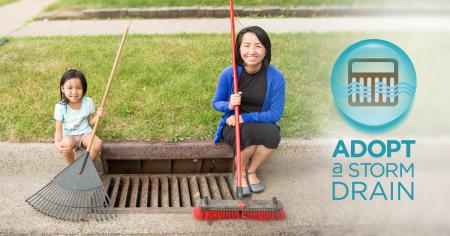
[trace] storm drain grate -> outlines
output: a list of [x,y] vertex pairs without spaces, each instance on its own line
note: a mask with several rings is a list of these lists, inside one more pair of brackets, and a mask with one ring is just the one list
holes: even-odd
[[198,199],[206,197],[213,199],[236,199],[236,194],[233,188],[233,175],[227,173],[223,174],[217,173],[208,173],[206,174],[187,174],[147,175],[137,174],[133,175],[109,174],[104,175],[103,180],[104,185],[111,199],[111,203],[116,209],[118,213],[187,213],[192,211],[192,208],[196,206]]

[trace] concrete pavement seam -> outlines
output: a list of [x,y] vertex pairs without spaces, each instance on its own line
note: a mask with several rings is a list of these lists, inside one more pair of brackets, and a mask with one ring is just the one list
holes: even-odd
[[86,222],[83,222],[81,226],[80,227],[80,231],[79,235],[84,235],[83,232],[84,231]]

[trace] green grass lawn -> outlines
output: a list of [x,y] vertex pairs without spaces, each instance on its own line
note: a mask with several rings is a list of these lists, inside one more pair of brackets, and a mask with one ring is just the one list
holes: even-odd
[[[228,0],[150,0],[75,0],[60,0],[50,6],[47,10],[64,9],[76,9],[99,8],[142,7],[182,6],[228,6]],[[422,0],[398,0],[394,1],[390,0],[235,0],[234,3],[237,6],[255,7],[260,6],[280,6],[287,7],[291,6],[308,5],[346,4],[365,4],[388,3],[409,3],[413,2],[418,3],[429,3],[430,1]],[[448,2],[448,0],[430,0],[431,2],[444,3]]]
[[5,5],[9,3],[11,3],[16,1],[18,0],[0,0],[0,6]]
[[[130,35],[127,40],[106,108],[107,114],[100,125],[99,134],[105,140],[177,140],[211,138],[222,114],[213,110],[211,103],[220,71],[230,64],[229,37],[225,34],[183,34],[179,35]],[[426,130],[448,130],[449,112],[441,107],[440,101],[449,100],[449,94],[445,92],[450,83],[446,76],[450,34],[401,33],[397,34],[298,33],[271,35],[273,46],[273,62],[286,76],[287,97],[284,115],[281,122],[282,136],[287,137],[307,137],[321,135],[341,124],[332,102],[329,80],[332,67],[340,52],[351,43],[367,38],[376,37],[386,38],[399,45],[410,54],[420,79],[418,83],[418,96],[411,116],[416,117],[405,123],[406,128]],[[0,47],[0,99],[2,106],[0,110],[0,140],[21,141],[52,141],[54,129],[53,112],[55,103],[59,100],[59,80],[62,73],[69,68],[80,68],[88,78],[88,94],[98,105],[100,101],[121,36],[97,36],[93,37],[58,37],[12,38],[9,43]],[[432,92],[431,96],[424,95],[424,88]],[[426,79],[436,80],[431,85]]]

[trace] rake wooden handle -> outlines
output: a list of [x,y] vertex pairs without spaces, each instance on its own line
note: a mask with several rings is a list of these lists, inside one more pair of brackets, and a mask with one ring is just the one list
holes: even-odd
[[[109,92],[112,82],[113,77],[115,73],[119,60],[122,50],[124,46],[125,39],[129,30],[130,25],[128,25],[123,34],[122,37],[119,48],[116,54],[115,60],[111,71],[105,91],[103,97],[102,101],[99,107],[104,109]],[[91,137],[88,144],[86,152],[90,153],[89,152],[91,148],[97,129],[101,118],[99,117],[95,123],[94,126]]]

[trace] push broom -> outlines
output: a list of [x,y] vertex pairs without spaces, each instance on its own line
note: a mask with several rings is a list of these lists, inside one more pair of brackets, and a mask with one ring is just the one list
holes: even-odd
[[[282,220],[286,218],[282,203],[275,198],[271,200],[258,200],[244,201],[243,196],[243,190],[241,178],[241,160],[240,139],[239,106],[234,106],[235,124],[235,137],[236,157],[235,161],[237,181],[237,200],[221,200],[204,198],[200,199],[198,207],[194,208],[194,218],[201,220],[238,219],[243,218],[259,220]],[[229,0],[230,12],[231,34],[232,56],[233,79],[234,93],[238,93],[238,81],[236,61],[235,30],[234,17],[234,8],[233,0]]]
[[[29,204],[42,213],[55,218],[74,221],[87,220],[90,216],[96,220],[105,220],[117,216],[115,209],[111,206],[109,197],[104,187],[97,171],[89,155],[95,135],[100,119],[98,119],[94,125],[94,127],[85,154],[79,158],[72,164],[67,167],[62,171],[49,183],[26,200]],[[104,107],[107,99],[113,76],[117,66],[129,27],[128,26],[123,34],[108,81],[100,107]]]

